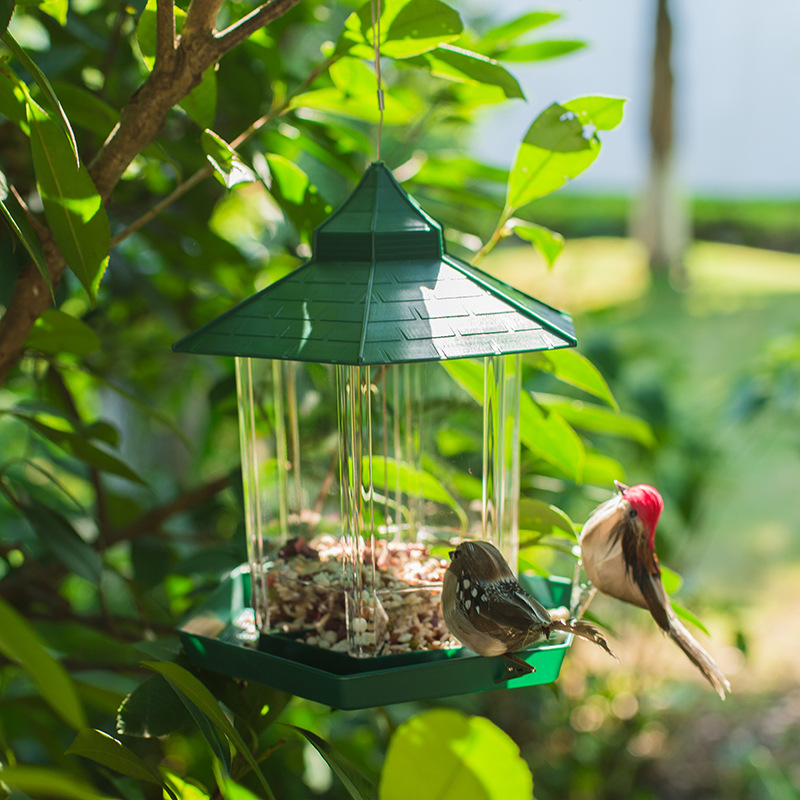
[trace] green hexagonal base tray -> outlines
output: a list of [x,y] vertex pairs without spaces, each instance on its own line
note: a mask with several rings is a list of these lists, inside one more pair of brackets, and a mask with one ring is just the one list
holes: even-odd
[[[359,659],[306,644],[283,634],[256,635],[252,628],[252,615],[249,611],[249,569],[244,565],[232,573],[177,629],[188,657],[197,666],[236,678],[266,685],[340,709],[357,709],[423,699],[430,699],[505,687],[512,688],[550,683],[557,679],[566,652],[572,641],[571,634],[557,643],[544,643],[516,654],[536,671],[522,675],[510,669],[503,657],[483,658],[464,648],[427,651]],[[520,576],[522,585],[548,608],[568,605],[571,585],[567,579]],[[249,617],[250,625],[243,623]]]

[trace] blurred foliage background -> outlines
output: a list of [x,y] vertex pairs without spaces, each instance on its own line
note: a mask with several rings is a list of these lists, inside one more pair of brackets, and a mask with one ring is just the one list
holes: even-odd
[[[578,524],[608,494],[614,477],[658,485],[668,506],[658,533],[661,558],[684,577],[677,600],[699,614],[714,636],[707,645],[731,679],[734,693],[724,706],[642,613],[599,599],[591,610],[610,633],[621,664],[610,664],[579,643],[571,650],[557,685],[347,713],[208,674],[199,675],[207,696],[182,672],[164,674],[164,664],[182,663],[173,626],[245,557],[233,364],[221,359],[175,357],[170,344],[307,259],[312,228],[341,203],[375,154],[377,108],[364,33],[369,6],[302,0],[232,49],[168,118],[154,142],[134,155],[105,204],[106,230],[82,206],[56,199],[52,184],[71,186],[70,147],[57,96],[89,173],[128,101],[154,68],[157,5],[52,1],[2,6],[7,56],[0,68],[0,193],[10,226],[0,230],[0,306],[13,309],[15,284],[32,255],[50,264],[45,232],[82,224],[76,248],[103,251],[85,270],[72,261],[55,289],[55,308],[39,315],[0,390],[0,758],[0,797],[226,797],[339,798],[372,792],[341,777],[364,775],[377,783],[392,736],[433,707],[487,718],[515,741],[532,774],[536,798],[790,798],[800,780],[800,695],[793,644],[797,639],[798,393],[798,202],[697,200],[692,207],[693,238],[670,264],[654,259],[650,246],[627,237],[632,198],[553,193],[558,180],[510,198],[507,171],[475,161],[467,152],[471,124],[498,103],[523,102],[513,65],[570,55],[584,43],[548,38],[546,10],[497,20],[486,8],[472,19],[432,0],[410,4],[418,19],[444,21],[431,36],[387,34],[383,62],[387,99],[381,156],[423,207],[446,225],[449,249],[537,297],[575,314],[581,359],[555,370],[573,411],[565,416],[565,435],[591,468],[571,473],[527,451],[524,495],[561,508]],[[563,169],[571,178],[588,165],[613,127],[586,98],[573,109],[592,125],[586,162]],[[255,11],[248,3],[224,2],[218,14],[219,31]],[[540,364],[525,388],[550,393],[556,384]],[[50,185],[36,146],[55,156]],[[599,418],[578,412],[589,402],[605,411]],[[547,552],[530,551],[538,567],[549,565]],[[90,733],[96,729],[116,737],[115,745]],[[322,738],[275,724],[277,719]]]

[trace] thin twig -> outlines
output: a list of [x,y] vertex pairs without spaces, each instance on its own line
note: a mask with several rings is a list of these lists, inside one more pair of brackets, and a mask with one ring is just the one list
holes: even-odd
[[217,34],[215,38],[221,55],[247,39],[253,33],[284,14],[300,2],[300,0],[272,0],[255,9],[232,25]]

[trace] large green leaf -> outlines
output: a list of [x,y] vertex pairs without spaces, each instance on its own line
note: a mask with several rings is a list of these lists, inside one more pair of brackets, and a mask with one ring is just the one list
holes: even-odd
[[12,412],[14,416],[22,421],[39,434],[69,454],[98,470],[119,476],[136,483],[144,484],[143,480],[128,465],[112,454],[95,446],[83,435],[72,430],[67,430],[49,425],[28,414],[20,412]]
[[416,469],[407,463],[399,462],[394,459],[374,456],[371,461],[366,456],[363,460],[363,473],[366,478],[371,463],[373,485],[377,490],[388,485],[390,492],[397,486],[406,494],[411,497],[420,497],[449,506],[458,516],[462,526],[466,529],[468,522],[465,512],[440,481],[433,475],[421,469]]
[[[294,97],[290,103],[290,108],[311,108],[337,116],[374,123],[379,122],[380,112],[378,104],[376,90],[368,93],[355,95],[336,87],[328,87],[302,93]],[[404,92],[400,86],[398,90],[384,91],[384,104],[383,121],[387,124],[405,124],[411,121],[419,109],[419,100],[416,94]]]
[[66,751],[66,755],[75,755],[84,757],[122,774],[151,784],[162,785],[163,781],[159,773],[144,762],[141,758],[115,738],[101,731],[90,728],[85,728],[79,731],[73,742]]
[[598,95],[581,97],[564,103],[563,107],[576,114],[579,121],[584,124],[589,124],[600,130],[610,130],[618,126],[623,118],[626,99],[607,96]]
[[507,98],[525,98],[517,79],[495,60],[450,44],[443,44],[422,56],[429,65],[431,72],[434,76],[466,84],[483,84],[500,87]]
[[64,82],[53,82],[53,87],[59,98],[73,125],[95,133],[104,140],[119,121],[120,115],[118,111],[99,97],[78,85]]
[[37,320],[26,339],[25,346],[42,352],[54,354],[65,353],[71,353],[82,357],[100,349],[100,340],[96,333],[84,322],[58,309],[47,309]]
[[596,130],[607,130],[619,123],[625,100],[617,98],[592,96],[577,98],[564,104],[553,103],[539,115],[528,130],[518,151],[509,179],[506,204],[508,209],[516,209],[559,188],[585,170],[597,157],[600,147]]
[[[67,724],[78,731],[86,726],[85,714],[70,676],[58,661],[49,654],[36,634],[24,619],[0,598],[0,652],[12,661],[20,665],[37,688],[42,697]],[[2,780],[9,782],[4,771]]]
[[581,481],[585,454],[583,444],[574,430],[559,413],[536,402],[528,392],[522,392],[520,399],[520,442],[534,454],[559,470],[572,480]]
[[268,798],[274,800],[274,796],[255,758],[208,688],[192,674],[175,663],[167,662],[145,662],[144,665],[162,675],[177,693],[184,698],[210,721],[212,725],[226,737],[246,761],[257,777]]
[[399,726],[390,742],[380,782],[379,800],[407,800],[411,798],[436,798],[440,800],[463,800],[467,798],[486,800],[530,800],[533,793],[533,777],[513,740],[490,721],[482,717],[465,715],[458,711],[447,709],[435,709],[418,715]]
[[378,800],[378,790],[374,783],[365,776],[347,759],[329,743],[314,733],[301,727],[286,724],[285,727],[290,728],[303,735],[316,750],[343,784],[349,795],[355,800]]
[[[117,799],[98,792],[90,785],[66,771],[53,769],[39,765],[33,766],[4,767],[2,774],[2,783],[25,794],[24,796],[40,798],[53,798],[57,800],[117,800]],[[16,793],[12,795],[13,799],[17,797]]]
[[621,436],[632,439],[647,447],[654,447],[655,438],[649,425],[640,418],[591,403],[586,403],[580,400],[558,396],[537,393],[535,396],[538,403],[549,410],[557,413],[574,426],[590,432]]
[[202,81],[178,104],[201,129],[207,129],[214,125],[216,116],[218,92],[216,66],[212,66],[207,69],[203,76]]
[[71,571],[97,586],[100,582],[103,567],[100,555],[75,530],[66,517],[40,503],[20,502],[20,509],[46,548]]
[[2,36],[2,40],[9,48],[13,54],[31,76],[41,91],[43,96],[55,113],[62,130],[66,137],[70,150],[70,159],[74,162],[76,167],[80,167],[80,160],[73,130],[65,112],[47,77],[26,52],[16,41],[7,30]]
[[618,405],[601,373],[587,358],[573,348],[564,348],[556,350],[527,354],[525,361],[553,374],[558,380],[582,390],[602,400],[617,411]]
[[[523,392],[520,398],[520,442],[537,456],[553,466],[573,480],[580,480],[584,458],[584,449],[581,440],[568,423],[557,413],[544,408],[536,403],[528,392]],[[442,362],[442,367],[479,403],[483,403],[484,383],[484,367],[479,361],[468,359]]]
[[99,283],[107,266],[110,243],[110,232],[108,219],[95,185],[84,166],[76,167],[70,155],[69,142],[61,127],[32,98],[28,97],[28,117],[35,175],[48,223],[66,261],[94,301]]
[[17,6],[37,6],[42,12],[47,14],[58,22],[62,26],[66,25],[68,8],[68,0],[17,0]]
[[526,63],[551,59],[569,54],[585,47],[585,42],[577,40],[547,40],[508,47],[496,53],[496,57],[502,61],[522,62]]
[[12,72],[8,64],[4,64],[3,69],[0,73],[0,113],[17,126],[27,135],[29,131],[27,123],[25,95],[20,87],[20,81]]
[[506,46],[521,36],[530,31],[561,18],[562,14],[554,12],[533,11],[499,25],[483,34],[480,40],[482,47],[490,46],[501,47]]
[[0,0],[0,34],[4,34],[6,31],[14,10],[14,0]]
[[44,255],[38,238],[26,214],[14,197],[10,194],[6,177],[0,171],[0,210],[13,231],[23,244],[28,252],[45,282],[52,297],[53,294],[51,279]]
[[[574,524],[564,512],[556,507],[539,500],[522,497],[519,502],[519,525],[521,530],[534,532],[539,535],[558,536],[563,536],[573,540],[577,540],[577,534]],[[525,536],[521,533],[522,545],[525,545]]]
[[[412,57],[436,48],[441,44],[453,41],[461,34],[463,27],[458,12],[439,0],[384,0],[381,18],[380,50],[382,55],[399,59]],[[337,54],[349,53],[358,58],[372,59],[373,55],[372,17],[370,3],[368,2],[346,20],[345,29],[337,46]]]
[[299,232],[307,233],[321,223],[330,212],[330,208],[321,196],[316,186],[312,184],[307,174],[298,166],[286,158],[276,154],[266,154],[266,160],[270,174],[267,188]]

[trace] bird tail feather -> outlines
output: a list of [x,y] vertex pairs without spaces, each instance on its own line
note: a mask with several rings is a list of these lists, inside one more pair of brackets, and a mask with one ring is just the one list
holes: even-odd
[[731,690],[730,684],[711,656],[707,653],[680,622],[674,612],[670,608],[668,635],[681,649],[688,658],[700,671],[723,700]]
[[601,647],[614,658],[618,660],[605,639],[595,626],[585,621],[573,620],[562,621],[560,620],[552,620],[549,626],[550,631],[554,630],[558,630],[566,632],[595,643]]

